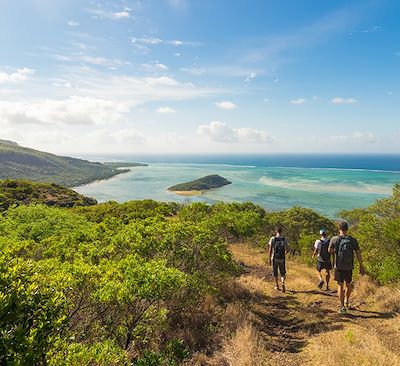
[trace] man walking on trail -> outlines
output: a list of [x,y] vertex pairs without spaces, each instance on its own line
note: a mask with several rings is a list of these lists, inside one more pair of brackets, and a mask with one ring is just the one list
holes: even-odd
[[329,290],[330,270],[332,269],[331,257],[331,253],[328,251],[330,239],[327,237],[327,233],[325,229],[321,229],[320,232],[321,238],[315,242],[314,247],[313,259],[317,254],[317,270],[319,281],[318,288],[321,290],[325,282],[322,277],[322,270],[325,269],[326,273],[325,277],[326,285],[326,291],[330,291]]
[[285,259],[287,254],[289,250],[289,246],[288,241],[282,234],[282,228],[278,227],[276,230],[276,235],[271,237],[269,241],[269,264],[273,266],[273,275],[275,279],[276,286],[275,287],[276,290],[280,290],[278,278],[278,269],[281,279],[282,291],[285,292],[285,286],[286,266]]
[[[338,226],[339,230],[339,236],[335,236],[330,240],[329,249],[328,249],[330,253],[334,254],[335,270],[335,279],[338,283],[338,294],[340,301],[340,309],[339,311],[342,315],[346,313],[349,306],[349,300],[353,287],[352,278],[352,274],[354,267],[354,252],[355,252],[359,263],[361,275],[365,274],[361,252],[357,240],[347,234],[348,226],[347,222],[341,221]],[[345,291],[344,283],[346,283],[346,289]]]

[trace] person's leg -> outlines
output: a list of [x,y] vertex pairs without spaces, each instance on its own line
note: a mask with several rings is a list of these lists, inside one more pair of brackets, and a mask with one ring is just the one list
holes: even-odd
[[338,295],[340,302],[341,308],[344,308],[345,295],[344,288],[344,282],[339,282],[338,285]]
[[286,267],[285,262],[284,260],[281,264],[280,262],[280,268],[279,268],[281,276],[282,291],[285,292],[285,285],[286,271]]
[[335,269],[334,275],[334,279],[337,281],[338,285],[338,295],[340,302],[340,309],[339,311],[341,314],[346,313],[346,309],[344,305],[345,296],[344,291],[344,285],[343,272],[337,269]]
[[328,269],[326,269],[326,290],[329,290],[330,272],[330,270]]
[[350,301],[350,296],[352,292],[353,288],[353,283],[351,282],[346,282],[346,286],[345,301],[345,306],[348,307],[349,307]]
[[322,263],[318,261],[317,264],[317,273],[319,281],[318,285],[317,286],[320,290],[324,284],[324,282],[322,276]]
[[276,261],[273,261],[273,274],[275,281],[275,285],[276,283],[275,289],[279,290],[278,273],[278,265]]
[[278,276],[273,277],[275,278],[275,281],[276,285],[275,287],[278,291],[279,289],[279,280]]

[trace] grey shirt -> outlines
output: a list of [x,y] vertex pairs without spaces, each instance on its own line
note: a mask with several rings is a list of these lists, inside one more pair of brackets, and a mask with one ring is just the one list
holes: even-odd
[[[354,252],[360,249],[359,246],[358,241],[354,238],[350,236],[334,236],[330,241],[329,248],[330,252],[332,249],[335,254],[335,268],[339,270],[354,270]],[[347,248],[348,249],[342,252],[339,246],[341,243],[346,245]]]

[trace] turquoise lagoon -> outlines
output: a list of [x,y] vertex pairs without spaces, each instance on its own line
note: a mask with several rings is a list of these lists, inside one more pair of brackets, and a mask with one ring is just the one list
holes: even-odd
[[[154,162],[147,167],[133,168],[131,172],[119,175],[108,180],[98,181],[75,188],[79,193],[94,197],[100,202],[112,200],[120,202],[138,199],[152,199],[162,201],[174,201],[178,202],[199,201],[214,203],[219,201],[230,202],[240,202],[251,201],[273,211],[284,209],[294,206],[309,207],[331,217],[337,217],[337,213],[342,209],[350,209],[358,207],[366,207],[376,200],[390,195],[394,184],[400,183],[400,171],[385,171],[373,169],[340,168],[296,167],[269,167],[253,165],[241,165],[227,164]],[[230,180],[233,184],[217,189],[208,191],[199,196],[181,196],[167,190],[167,188],[178,183],[189,181],[210,174],[218,174]]]

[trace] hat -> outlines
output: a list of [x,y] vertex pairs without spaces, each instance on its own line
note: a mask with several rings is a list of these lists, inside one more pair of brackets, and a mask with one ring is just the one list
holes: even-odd
[[321,235],[326,233],[326,229],[321,229],[320,232]]

